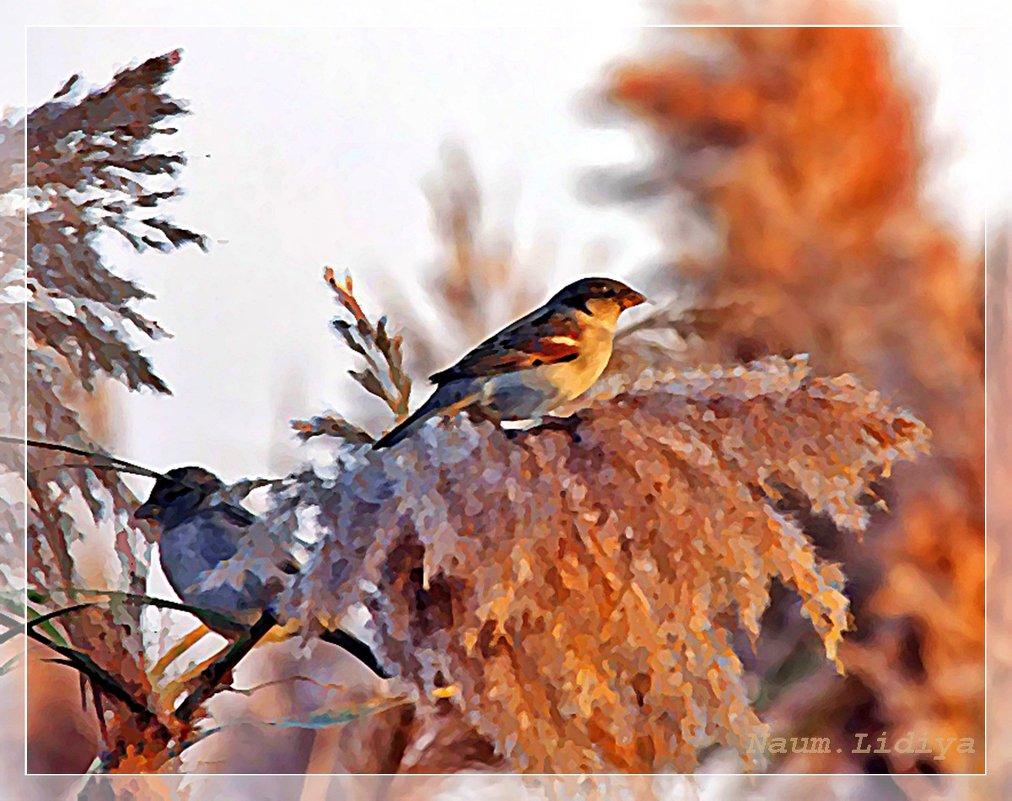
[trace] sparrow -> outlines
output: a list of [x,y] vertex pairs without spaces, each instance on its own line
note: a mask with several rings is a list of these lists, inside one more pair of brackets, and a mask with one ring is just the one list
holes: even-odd
[[262,565],[251,565],[243,573],[241,588],[225,582],[208,586],[207,575],[238,554],[256,517],[242,507],[224,500],[226,486],[217,476],[202,467],[190,466],[170,470],[156,481],[147,499],[133,513],[134,519],[150,521],[158,525],[159,560],[167,580],[183,603],[213,613],[205,618],[198,615],[208,628],[230,639],[249,628],[271,603],[283,586],[282,576],[298,573],[298,566],[275,548],[269,555],[267,569],[255,570]]
[[[197,616],[208,628],[231,641],[249,629],[273,603],[292,577],[300,572],[300,566],[270,538],[260,537],[253,541],[257,516],[226,498],[226,485],[216,475],[201,467],[189,466],[170,470],[156,481],[147,499],[133,513],[134,518],[153,522],[159,526],[159,560],[166,578],[183,603],[212,613]],[[380,678],[390,678],[366,644],[340,628],[322,631],[319,638],[349,652]],[[209,580],[212,574],[237,557],[242,560],[242,586],[225,581],[216,582]]]
[[610,358],[617,321],[623,311],[645,302],[645,296],[620,281],[606,278],[584,278],[567,285],[539,308],[516,321],[479,344],[452,366],[428,377],[438,387],[423,405],[374,443],[374,450],[395,445],[434,416],[450,416],[464,409],[474,409],[491,420],[537,420],[558,406],[583,394],[600,377]]
[[[135,518],[155,523],[161,567],[170,585],[185,605],[208,612],[205,616],[191,609],[202,623],[231,642],[250,628],[266,612],[270,613],[276,597],[301,568],[273,538],[258,536],[257,517],[229,498],[225,482],[205,468],[194,466],[175,468],[163,474],[118,458],[67,445],[0,435],[0,441],[67,453],[88,458],[87,462],[58,465],[96,470],[110,469],[156,479],[148,498],[132,513]],[[390,678],[367,644],[340,628],[321,632],[320,638],[349,652],[380,678]],[[225,581],[213,581],[209,576],[237,557],[242,561],[242,586]]]

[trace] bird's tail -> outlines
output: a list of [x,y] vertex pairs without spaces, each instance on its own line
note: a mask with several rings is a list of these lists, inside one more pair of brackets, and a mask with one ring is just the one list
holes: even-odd
[[378,677],[386,680],[392,676],[379,661],[367,644],[353,635],[339,628],[324,631],[320,635],[320,639],[341,648],[360,661]]
[[[355,658],[382,680],[390,678],[390,674],[381,663],[368,644],[340,627],[332,627],[321,619],[322,631],[318,632],[319,639],[342,649]],[[262,642],[280,642],[302,634],[302,623],[293,618],[282,624],[275,625],[263,638]],[[247,629],[240,629],[241,633],[246,633]]]
[[440,386],[436,390],[422,406],[385,434],[372,445],[373,449],[382,449],[398,443],[427,420],[441,413],[450,413],[471,403],[475,398],[471,381],[454,381]]

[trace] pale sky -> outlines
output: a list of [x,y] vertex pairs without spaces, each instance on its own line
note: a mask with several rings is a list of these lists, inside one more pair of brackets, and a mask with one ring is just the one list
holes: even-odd
[[626,161],[633,155],[632,142],[624,132],[595,129],[576,117],[573,97],[594,80],[608,54],[627,51],[637,31],[411,30],[114,30],[65,28],[32,30],[29,90],[32,104],[42,101],[75,69],[104,79],[128,59],[183,47],[184,58],[168,86],[189,101],[193,114],[179,122],[174,143],[192,159],[182,178],[188,196],[171,206],[174,217],[210,235],[210,253],[189,249],[167,257],[133,255],[126,247],[116,248],[116,261],[158,295],[146,308],[176,336],[147,348],[176,397],[124,396],[127,430],[119,445],[144,463],[166,465],[199,458],[227,473],[264,470],[271,440],[279,433],[278,402],[294,393],[285,383],[299,381],[303,415],[311,415],[348,397],[347,353],[327,327],[335,307],[320,274],[325,263],[352,271],[365,308],[383,312],[384,295],[417,291],[419,272],[436,256],[421,180],[437,166],[440,145],[450,136],[467,144],[495,203],[517,193],[515,222],[520,249],[546,235],[558,243],[557,263],[569,273],[586,264],[588,247],[609,242],[612,272],[626,274],[660,252],[648,227],[620,208],[586,207],[572,194],[581,166]]
[[[114,261],[158,296],[144,308],[175,335],[145,348],[175,393],[171,398],[123,393],[117,399],[120,454],[159,469],[197,461],[231,478],[269,471],[271,454],[289,416],[318,414],[329,407],[353,411],[362,394],[344,374],[350,360],[327,326],[335,308],[320,276],[324,263],[352,271],[366,310],[386,311],[381,300],[395,290],[413,297],[435,252],[421,181],[436,169],[440,144],[454,139],[467,145],[494,209],[507,210],[522,253],[546,237],[557,245],[553,283],[586,267],[593,253],[605,252],[609,273],[627,276],[661,255],[651,219],[628,208],[589,206],[575,195],[575,184],[586,167],[634,162],[643,150],[627,130],[596,127],[579,113],[579,96],[600,84],[603,71],[616,56],[631,54],[645,33],[634,26],[650,18],[639,5],[623,4],[590,28],[268,28],[38,27],[28,32],[28,103],[42,103],[75,71],[96,84],[105,84],[119,67],[182,46],[185,56],[167,86],[175,96],[188,99],[191,112],[170,144],[191,157],[181,181],[188,195],[166,208],[177,221],[210,235],[210,253],[189,248],[170,256],[138,256],[117,247]],[[985,204],[1002,199],[1006,184],[988,153],[1000,151],[1008,131],[995,125],[989,111],[1008,104],[995,64],[1009,64],[1002,27],[960,28],[942,26],[930,3],[889,2],[893,21],[910,26],[897,33],[914,71],[936,87],[931,105],[931,136],[945,155],[932,186],[948,214],[972,236],[979,234]],[[145,19],[239,25],[265,21],[272,4],[250,3],[240,18],[213,4],[176,3],[170,16],[145,3]],[[38,24],[84,21],[70,4],[48,3],[30,20]],[[86,22],[144,22],[135,11],[110,3]],[[425,23],[449,18],[448,3],[436,3]],[[405,24],[419,15],[405,6]]]

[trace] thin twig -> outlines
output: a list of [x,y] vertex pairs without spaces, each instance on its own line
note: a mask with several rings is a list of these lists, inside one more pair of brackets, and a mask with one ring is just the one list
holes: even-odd
[[69,587],[73,582],[73,564],[69,554],[69,550],[65,536],[53,519],[39,494],[39,486],[30,473],[28,479],[28,490],[35,504],[36,510],[42,522],[46,540],[57,564],[65,587]]
[[185,723],[190,721],[201,704],[214,694],[224,678],[277,623],[272,613],[265,611],[253,626],[239,637],[224,654],[210,665],[201,673],[198,685],[176,710],[175,717]]
[[343,418],[335,415],[314,416],[310,420],[294,419],[289,422],[300,439],[305,441],[318,436],[326,436],[339,438],[352,443],[374,443],[374,438],[364,430]]
[[31,619],[27,624],[28,628],[32,629],[48,621],[69,613],[96,605],[94,601],[93,602],[81,603],[55,610]]
[[93,678],[89,677],[89,683],[92,695],[92,699],[99,725],[100,731],[102,738],[103,749],[107,749],[110,741],[109,734],[104,715],[104,710],[102,700],[102,690]]
[[15,636],[22,633],[25,623],[7,615],[0,611],[0,625],[6,626],[6,630],[0,634],[0,645]]
[[317,687],[322,689],[340,691],[345,691],[349,689],[348,685],[322,682],[310,676],[299,674],[293,674],[293,675],[271,680],[246,688],[229,687],[224,691],[248,697],[261,690],[293,682],[303,682],[312,684]]
[[693,333],[705,338],[711,335],[723,321],[748,312],[748,306],[740,303],[730,303],[725,305],[688,308],[677,310],[670,308],[661,308],[633,324],[623,328],[616,333],[614,341],[619,342],[637,333],[652,330],[671,330],[684,340]]
[[33,439],[20,439],[0,434],[0,442],[38,448],[81,456],[91,459],[100,459],[109,463],[109,467],[102,466],[105,470],[115,466],[122,472],[131,472],[151,478],[167,478],[162,474],[119,458],[106,454],[60,443],[56,443]]
[[[113,590],[101,590],[68,588],[56,591],[64,595],[83,594],[104,597],[106,601],[116,600],[128,605],[151,606],[158,608],[186,612],[198,618],[223,627],[234,627],[238,625],[238,621],[231,617],[222,613],[183,603],[139,594]],[[29,625],[39,625],[44,622],[89,606],[98,605],[104,601],[95,601],[77,604],[55,610],[32,620]],[[51,597],[52,593],[48,593],[45,597]]]
[[[202,620],[208,620],[219,625],[236,626],[238,621],[226,615],[186,604],[129,593],[114,591],[88,590],[61,590],[65,595],[78,592],[106,596],[110,601],[114,597],[121,602],[152,606],[188,612]],[[379,678],[386,679],[391,678],[368,645],[353,635],[341,629],[323,631],[319,639],[344,650],[359,661]],[[90,601],[61,608],[32,619],[28,625],[32,627],[39,626],[58,617],[89,607],[98,605],[99,601]],[[6,617],[0,612],[0,623]],[[11,624],[20,625],[11,618]]]
[[368,645],[361,640],[341,629],[327,630],[320,635],[320,639],[341,648],[354,657],[378,677],[382,679],[388,679],[392,676],[386,671]]
[[350,348],[365,359],[368,367],[362,371],[350,371],[353,378],[365,389],[382,400],[399,419],[408,413],[411,384],[410,378],[403,369],[402,338],[388,333],[386,318],[382,318],[374,325],[366,315],[354,294],[354,287],[351,275],[347,275],[339,282],[333,269],[327,266],[324,271],[324,278],[334,292],[338,304],[353,317],[354,325],[341,320],[335,320],[333,325]]

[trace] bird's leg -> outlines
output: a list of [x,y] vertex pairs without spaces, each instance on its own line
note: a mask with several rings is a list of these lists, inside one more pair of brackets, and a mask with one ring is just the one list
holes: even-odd
[[176,679],[168,683],[162,690],[160,696],[160,702],[165,710],[171,711],[177,698],[183,693],[189,690],[192,683],[208,668],[228,651],[231,645],[227,646],[199,664],[192,666]]
[[[229,644],[209,658],[198,664],[189,668],[179,677],[167,685],[162,691],[162,702],[166,710],[171,711],[174,703],[181,693],[191,690],[194,683],[207,669],[230,650],[233,644]],[[290,636],[284,629],[278,626],[273,626],[262,639],[261,642],[277,642],[286,639]],[[206,627],[201,627],[204,629],[203,633],[208,633]]]
[[527,430],[531,430],[535,428],[541,430],[555,430],[565,432],[576,438],[576,430],[582,421],[576,414],[564,417],[550,416],[546,416],[538,420],[536,424]]
[[169,649],[156,663],[149,672],[153,684],[158,684],[168,668],[172,663],[210,632],[205,624],[200,624],[191,631]]
[[474,424],[479,424],[483,422],[491,422],[498,425],[499,420],[499,416],[491,409],[481,404],[472,402],[468,405],[464,406],[459,410],[468,416]]
[[230,676],[233,668],[250,652],[265,635],[277,625],[277,620],[270,611],[264,610],[254,624],[246,631],[242,633],[207,668],[196,680],[196,687],[186,697],[175,711],[175,717],[186,724],[191,720],[203,704]]

